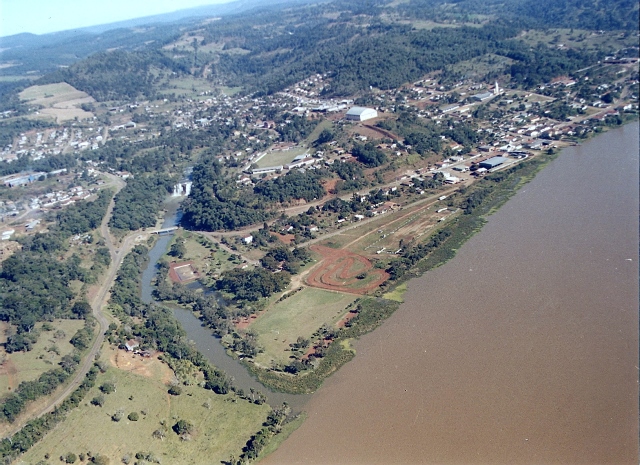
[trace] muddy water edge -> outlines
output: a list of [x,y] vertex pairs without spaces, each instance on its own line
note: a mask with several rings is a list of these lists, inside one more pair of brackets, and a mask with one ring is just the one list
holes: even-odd
[[603,134],[577,147],[567,148],[501,208],[449,263],[410,282],[403,306],[381,327],[356,343],[357,357],[330,378],[305,407],[310,417],[264,464],[349,464],[638,464],[638,122]]

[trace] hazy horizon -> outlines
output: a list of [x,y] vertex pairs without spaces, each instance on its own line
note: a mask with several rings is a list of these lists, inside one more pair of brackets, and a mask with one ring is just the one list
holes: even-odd
[[92,0],[0,0],[0,38],[22,33],[30,33],[39,35],[107,24],[177,11],[202,6],[228,3],[234,0],[183,0],[179,3],[172,0],[113,0],[109,2],[100,2]]

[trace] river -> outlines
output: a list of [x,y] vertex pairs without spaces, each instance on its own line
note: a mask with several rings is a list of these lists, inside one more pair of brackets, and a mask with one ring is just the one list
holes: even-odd
[[579,146],[566,149],[490,218],[482,230],[466,243],[451,262],[410,282],[403,306],[377,330],[356,342],[357,357],[330,378],[306,405],[309,418],[264,464],[349,464],[638,464],[638,122],[610,131]]
[[[175,316],[186,332],[189,340],[193,341],[197,349],[215,366],[225,371],[233,380],[234,385],[248,393],[253,389],[266,395],[268,403],[272,406],[278,406],[286,401],[291,408],[293,413],[300,413],[311,395],[294,395],[271,391],[252,377],[243,365],[227,354],[219,339],[213,336],[211,331],[204,327],[198,318],[190,311],[175,305],[171,307]],[[166,252],[173,234],[166,234],[160,236],[148,254],[149,262],[142,274],[141,283],[141,300],[146,303],[151,303],[153,288],[152,282],[157,273],[156,263]],[[180,215],[178,204],[174,198],[167,203],[167,210],[162,228],[167,228],[177,225]]]

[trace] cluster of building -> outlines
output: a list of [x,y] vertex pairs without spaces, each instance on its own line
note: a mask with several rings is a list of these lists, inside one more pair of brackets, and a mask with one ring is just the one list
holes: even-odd
[[11,162],[22,156],[30,156],[34,161],[59,154],[98,148],[105,140],[107,133],[107,129],[99,126],[78,127],[76,122],[71,126],[62,126],[57,128],[40,131],[30,131],[19,135],[13,143],[4,147],[0,153],[0,161]]
[[61,207],[65,207],[74,203],[77,201],[88,199],[95,191],[95,189],[87,190],[81,186],[77,186],[66,190],[59,190],[47,193],[36,197],[32,197],[29,201],[29,207],[31,210],[35,210],[39,209],[44,210],[50,209],[57,206]]

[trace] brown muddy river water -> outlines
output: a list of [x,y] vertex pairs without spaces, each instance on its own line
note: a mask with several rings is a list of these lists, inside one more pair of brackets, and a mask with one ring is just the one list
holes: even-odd
[[382,327],[356,342],[357,357],[329,379],[307,404],[308,420],[264,464],[638,464],[638,123],[603,134],[579,147],[568,148],[491,217],[481,232],[468,241],[450,263],[410,282],[404,304]]

